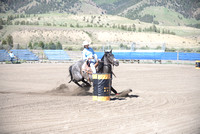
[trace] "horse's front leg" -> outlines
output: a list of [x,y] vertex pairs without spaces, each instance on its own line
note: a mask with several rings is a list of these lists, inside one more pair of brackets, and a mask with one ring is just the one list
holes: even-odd
[[91,87],[91,84],[86,81],[83,79],[82,78],[82,82],[86,84],[86,86]]
[[77,82],[77,81],[72,81],[80,87],[84,87]]
[[115,93],[113,94],[118,94],[116,90],[111,86],[111,91]]

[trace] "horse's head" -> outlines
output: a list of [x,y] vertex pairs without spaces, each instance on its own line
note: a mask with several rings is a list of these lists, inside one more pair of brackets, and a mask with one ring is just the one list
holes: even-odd
[[118,66],[119,66],[119,61],[116,59],[115,58],[113,54],[112,55],[112,50],[110,51],[105,51],[104,56],[105,57],[106,57],[108,62],[113,65]]

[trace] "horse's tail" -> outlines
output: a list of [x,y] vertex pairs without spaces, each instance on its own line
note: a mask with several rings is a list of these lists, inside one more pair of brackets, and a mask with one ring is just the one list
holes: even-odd
[[71,79],[68,83],[69,83],[73,80],[72,71],[72,64],[69,68],[69,72]]

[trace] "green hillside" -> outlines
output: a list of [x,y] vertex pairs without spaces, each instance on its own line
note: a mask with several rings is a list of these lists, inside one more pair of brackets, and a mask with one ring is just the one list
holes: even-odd
[[152,16],[154,22],[156,22],[156,21],[160,23],[160,25],[168,25],[177,26],[193,24],[197,24],[199,23],[200,25],[200,21],[195,20],[197,19],[191,18],[186,18],[181,14],[175,11],[169,9],[165,7],[161,7],[149,6],[151,7],[147,7],[142,11],[141,11],[139,15],[142,17],[148,14]]
[[167,0],[148,0],[150,1],[142,0],[112,0],[108,1],[104,0],[94,0],[94,2],[103,9],[104,9],[108,12],[107,13],[115,15],[121,15],[127,17],[131,19],[137,19],[141,17],[137,15],[139,14],[148,7],[161,7],[161,6],[169,9],[181,14],[185,18],[195,18],[198,20],[200,20],[200,12],[196,10],[198,10],[200,6],[200,1],[198,0],[189,0],[191,1],[185,0],[173,0],[175,1]]
[[[103,11],[100,7],[99,9],[94,2],[90,0],[22,0],[6,0],[4,1],[0,1],[0,13],[5,13],[10,12],[17,13],[36,14],[53,13],[51,12],[58,13],[67,13],[76,14],[80,13],[85,14],[99,14],[104,13],[104,9]],[[88,10],[89,9],[91,10]]]
[[104,14],[117,15],[128,18],[134,20],[138,19],[144,22],[165,25],[191,25],[196,27],[200,27],[198,26],[199,22],[194,20],[200,20],[200,0],[190,0],[188,3],[188,0],[173,0],[175,1],[167,0],[110,0],[72,0],[74,1],[68,0],[52,0],[48,1],[44,0],[6,0],[4,1],[0,1],[0,13],[6,13],[10,12],[14,13],[37,14],[57,13],[80,14]]
[[107,4],[112,4],[120,0],[93,0],[96,4],[100,5]]
[[140,2],[142,0],[114,0],[108,1],[102,0],[104,1],[98,0],[94,0],[97,4],[97,5],[101,7],[101,8],[106,10],[108,14],[117,15],[121,13],[125,10],[131,6],[136,4]]

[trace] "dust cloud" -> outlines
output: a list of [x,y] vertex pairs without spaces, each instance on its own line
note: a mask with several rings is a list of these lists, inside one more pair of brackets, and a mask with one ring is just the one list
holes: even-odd
[[88,92],[90,89],[90,87],[77,87],[76,85],[74,86],[63,84],[61,84],[51,90],[50,91],[46,91],[45,94],[53,95],[57,95],[70,96],[83,96],[92,95],[92,93]]

